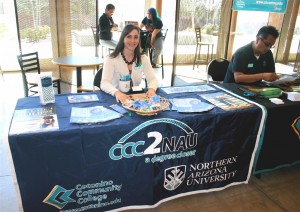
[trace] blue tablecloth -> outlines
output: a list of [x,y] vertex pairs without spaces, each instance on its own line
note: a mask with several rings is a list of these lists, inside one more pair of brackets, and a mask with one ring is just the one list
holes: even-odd
[[[116,209],[154,207],[164,201],[187,195],[204,192],[217,191],[233,185],[247,183],[250,177],[256,149],[258,145],[264,122],[264,113],[262,109],[254,105],[248,108],[229,111],[225,111],[217,107],[207,112],[199,113],[179,113],[175,111],[163,111],[154,116],[140,116],[134,113],[115,120],[93,125],[85,125],[69,124],[71,109],[75,104],[68,104],[67,95],[56,95],[55,104],[60,129],[56,131],[14,135],[8,137],[21,195],[24,211],[71,211],[76,210],[106,211]],[[115,98],[101,92],[97,92],[100,102],[82,103],[75,105],[82,107],[101,105],[107,107],[115,102]],[[36,107],[40,106],[38,97],[18,99],[16,110]],[[166,98],[180,97],[201,99],[197,93],[166,94],[161,89],[157,93]]]
[[[300,102],[294,102],[287,99],[285,95],[281,97],[285,104],[276,105],[268,99],[260,98],[251,99],[256,103],[261,105],[266,108],[267,114],[263,139],[258,148],[256,159],[254,164],[253,173],[255,175],[285,167],[300,163]],[[243,91],[239,90],[240,85],[233,83],[225,83],[220,86],[243,97]]]

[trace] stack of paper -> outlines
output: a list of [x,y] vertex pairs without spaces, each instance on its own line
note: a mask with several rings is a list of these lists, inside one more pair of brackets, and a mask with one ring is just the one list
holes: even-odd
[[289,86],[293,84],[297,79],[297,76],[283,75],[279,77],[279,79],[271,82],[265,81],[265,83],[269,84],[267,85],[276,86]]

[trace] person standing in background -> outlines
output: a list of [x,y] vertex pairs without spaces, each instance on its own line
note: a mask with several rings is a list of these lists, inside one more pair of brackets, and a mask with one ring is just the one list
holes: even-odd
[[115,6],[112,4],[107,4],[105,10],[105,11],[99,19],[99,24],[97,28],[97,31],[100,37],[100,44],[110,49],[115,49],[116,45],[117,45],[117,41],[113,40],[112,37],[113,36],[112,31],[113,28],[118,27],[118,25],[114,23],[112,16],[113,16],[115,10]]
[[159,55],[161,52],[163,48],[163,40],[161,30],[163,26],[163,23],[161,19],[158,14],[157,10],[154,8],[149,8],[147,12],[147,16],[143,19],[140,25],[141,30],[144,26],[145,28],[145,29],[151,33],[151,38],[150,43],[152,50],[153,48],[152,55],[152,59],[151,63],[153,68],[159,68],[156,63]]

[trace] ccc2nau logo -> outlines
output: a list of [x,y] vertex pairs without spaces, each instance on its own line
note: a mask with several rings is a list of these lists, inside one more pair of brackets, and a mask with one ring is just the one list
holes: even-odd
[[[109,153],[110,158],[114,160],[119,160],[125,158],[139,157],[144,155],[148,155],[169,152],[175,152],[180,151],[189,150],[193,148],[197,145],[197,138],[198,134],[193,132],[193,131],[189,126],[184,123],[174,119],[163,118],[161,119],[156,119],[150,120],[138,126],[120,139],[117,143],[110,148]],[[127,141],[144,128],[150,125],[154,125],[155,124],[167,124],[173,125],[177,127],[181,130],[185,132],[185,135],[178,138],[177,139],[175,135],[170,138],[163,137],[161,133],[156,131],[148,132],[147,134],[147,138],[154,140],[151,144],[147,144],[147,148],[144,146],[147,141],[140,140],[138,141]]]

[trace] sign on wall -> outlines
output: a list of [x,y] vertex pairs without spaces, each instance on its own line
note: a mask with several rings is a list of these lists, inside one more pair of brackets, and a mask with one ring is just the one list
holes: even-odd
[[256,11],[273,12],[280,13],[284,13],[286,9],[287,1],[288,0],[234,0],[233,7],[234,10],[241,10]]

